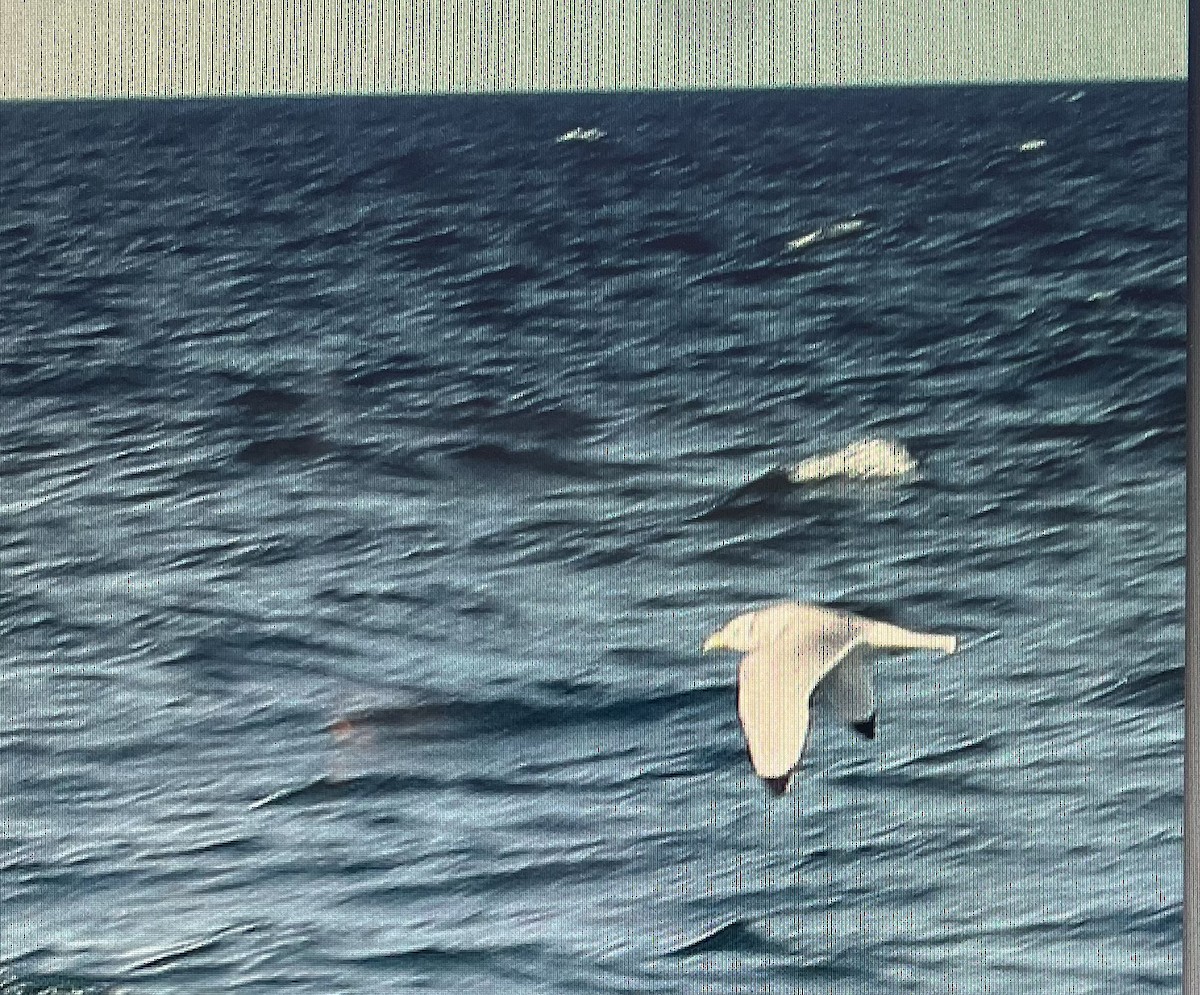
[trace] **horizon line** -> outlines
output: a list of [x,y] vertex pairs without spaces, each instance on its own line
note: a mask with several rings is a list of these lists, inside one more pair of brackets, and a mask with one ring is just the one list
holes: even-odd
[[573,96],[635,96],[692,94],[868,91],[872,90],[969,89],[1013,87],[1062,87],[1105,86],[1188,83],[1187,73],[1155,75],[1054,77],[900,80],[877,80],[835,83],[778,83],[728,84],[707,86],[687,84],[636,87],[516,87],[500,89],[280,89],[174,92],[0,94],[0,105],[51,103],[151,102],[250,99],[395,98]]

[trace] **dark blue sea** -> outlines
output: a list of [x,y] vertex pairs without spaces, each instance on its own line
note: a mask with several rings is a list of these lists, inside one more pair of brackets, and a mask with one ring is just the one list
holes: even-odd
[[[1181,980],[1186,89],[1177,84],[565,96],[7,103],[0,119],[0,993],[925,993],[1078,995],[1177,991]],[[739,612],[783,599],[818,601],[962,640],[959,654],[888,658],[878,665],[879,736],[866,742],[821,712],[792,792],[773,799],[750,770],[735,708],[736,657],[699,652],[706,636]],[[868,437],[902,443],[920,465],[906,480],[789,485],[775,469]]]

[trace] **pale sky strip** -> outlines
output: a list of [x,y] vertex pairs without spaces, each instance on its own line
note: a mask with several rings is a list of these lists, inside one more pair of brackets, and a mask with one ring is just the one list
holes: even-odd
[[368,92],[434,92],[859,85],[930,82],[1182,78],[1186,75],[1186,3],[1182,0],[811,0],[596,0],[438,0],[416,3],[391,0],[0,0],[0,95],[8,97]]

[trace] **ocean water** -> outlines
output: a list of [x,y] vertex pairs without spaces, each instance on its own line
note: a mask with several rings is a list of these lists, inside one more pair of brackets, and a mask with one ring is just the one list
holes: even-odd
[[[1183,83],[720,94],[10,104],[0,107],[0,646],[0,993],[459,992],[1141,993],[1178,990],[1181,971],[1184,496],[1185,88]],[[781,599],[817,600],[963,639],[960,654],[887,659],[878,666],[879,736],[867,743],[821,713],[792,792],[773,800],[750,771],[735,710],[736,659],[699,647],[732,614]],[[773,468],[874,436],[903,443],[920,464],[908,480],[787,485]]]

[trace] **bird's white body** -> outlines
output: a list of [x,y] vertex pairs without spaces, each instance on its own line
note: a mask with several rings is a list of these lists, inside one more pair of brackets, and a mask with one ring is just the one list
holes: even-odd
[[836,478],[861,479],[879,479],[900,477],[917,469],[916,461],[902,444],[880,439],[867,439],[853,443],[838,451],[809,458],[789,469],[787,474],[793,483],[808,483]]
[[954,636],[916,633],[894,625],[811,604],[783,603],[736,617],[704,642],[703,650],[726,649],[744,653],[738,674],[738,710],[754,769],[775,793],[782,793],[801,758],[808,732],[810,703],[814,691],[820,683],[840,716],[869,738],[874,736],[875,718],[874,695],[867,666],[872,656],[882,653],[927,650],[953,653],[958,645]]

